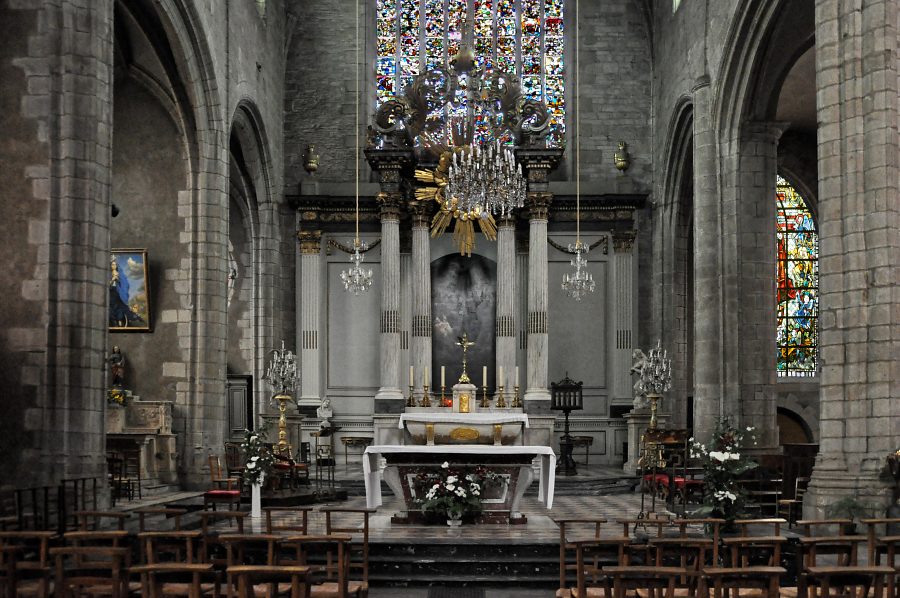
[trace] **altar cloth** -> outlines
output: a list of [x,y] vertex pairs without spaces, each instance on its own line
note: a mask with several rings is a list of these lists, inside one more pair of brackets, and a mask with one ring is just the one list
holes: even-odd
[[549,446],[531,446],[457,445],[374,445],[366,448],[363,457],[363,464],[366,493],[367,507],[374,508],[382,505],[381,486],[381,474],[379,470],[379,461],[382,456],[389,455],[399,456],[434,455],[438,458],[442,456],[444,461],[453,462],[453,457],[462,455],[471,456],[516,456],[540,458],[538,500],[548,509],[552,508],[555,483],[556,455]]
[[525,428],[529,428],[528,417],[525,413],[510,413],[488,412],[484,411],[471,413],[456,413],[428,412],[407,412],[400,415],[398,427],[403,429],[407,421],[434,423],[457,423],[488,424],[521,423]]

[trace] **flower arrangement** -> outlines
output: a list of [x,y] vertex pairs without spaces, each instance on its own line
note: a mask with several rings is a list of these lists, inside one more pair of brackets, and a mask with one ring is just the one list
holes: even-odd
[[265,478],[273,470],[275,458],[266,442],[266,430],[264,428],[258,431],[245,430],[245,439],[241,446],[245,459],[245,467],[243,477],[244,482],[251,485],[262,484]]
[[107,399],[108,403],[117,405],[121,406],[125,406],[127,400],[127,396],[125,392],[121,389],[117,388],[107,389]]
[[452,520],[458,520],[465,516],[478,515],[482,510],[482,499],[486,484],[503,482],[502,476],[478,466],[470,470],[461,470],[451,466],[445,460],[439,472],[421,472],[416,477],[417,494],[424,491],[424,497],[416,501],[424,512],[442,515]]
[[703,505],[692,514],[696,517],[718,517],[730,522],[743,515],[747,501],[746,493],[738,481],[740,477],[757,467],[757,463],[748,457],[742,450],[747,446],[756,444],[756,438],[752,427],[741,430],[734,426],[729,418],[721,418],[708,444],[702,444],[693,438],[689,438],[691,458],[700,459],[704,472],[704,482]]

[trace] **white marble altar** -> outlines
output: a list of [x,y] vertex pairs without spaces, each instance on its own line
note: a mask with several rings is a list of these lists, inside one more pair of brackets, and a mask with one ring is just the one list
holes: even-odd
[[400,415],[398,427],[407,431],[409,444],[416,445],[435,445],[484,444],[503,445],[524,444],[524,429],[529,427],[529,417],[520,410],[499,410],[487,409],[472,413],[458,413],[439,408],[407,408],[406,412]]

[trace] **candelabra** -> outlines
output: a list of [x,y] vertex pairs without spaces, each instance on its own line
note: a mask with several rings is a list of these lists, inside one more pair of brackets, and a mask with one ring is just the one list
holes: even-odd
[[462,212],[474,212],[480,215],[489,213],[503,218],[511,214],[513,209],[523,206],[526,193],[526,186],[522,173],[521,165],[517,165],[513,152],[498,141],[493,144],[482,146],[474,144],[467,150],[453,153],[452,164],[450,168],[446,196],[457,198],[457,208]]
[[431,403],[428,391],[429,387],[427,380],[423,385],[423,395],[420,401],[419,405],[422,407],[431,407]]
[[414,386],[410,384],[409,389],[409,395],[406,403],[406,407],[416,407],[417,405],[414,396]]
[[373,273],[371,269],[365,270],[360,266],[364,259],[362,252],[366,251],[368,247],[357,238],[354,242],[354,252],[350,257],[350,262],[353,264],[349,270],[345,270],[341,272],[340,277],[344,285],[345,290],[351,292],[355,295],[359,295],[364,292],[372,285],[373,279]]
[[566,292],[568,296],[580,301],[583,296],[594,291],[595,287],[595,283],[591,275],[586,268],[588,262],[585,256],[589,250],[588,246],[579,241],[574,244],[569,244],[569,251],[574,253],[574,257],[570,264],[575,267],[575,272],[571,275],[567,273],[561,286]]
[[479,408],[490,408],[490,402],[488,398],[486,385],[481,386],[482,394],[482,398],[479,404]]
[[442,407],[452,407],[453,403],[452,402],[452,398],[445,396],[446,386],[442,384],[441,386],[440,405]]
[[504,387],[501,383],[498,387],[496,406],[498,408],[507,408],[507,405],[504,394]]
[[658,341],[656,348],[651,349],[641,363],[634,367],[640,377],[634,388],[640,393],[645,394],[650,403],[651,415],[649,426],[652,430],[656,428],[658,402],[662,398],[662,394],[671,388],[671,359],[667,359],[667,351],[661,348],[661,341]]
[[292,351],[286,350],[282,340],[281,349],[272,350],[269,364],[264,378],[273,388],[276,394],[271,398],[278,403],[279,412],[278,431],[279,439],[277,445],[279,450],[290,449],[287,437],[286,409],[288,402],[295,402],[291,394],[296,387],[297,379],[296,358]]
[[522,404],[520,396],[520,388],[517,383],[514,387],[514,392],[513,399],[511,405],[512,408],[522,408]]

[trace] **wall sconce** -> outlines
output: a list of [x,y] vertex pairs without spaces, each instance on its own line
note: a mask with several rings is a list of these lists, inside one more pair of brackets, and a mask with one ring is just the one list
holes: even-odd
[[630,167],[630,156],[627,150],[627,143],[623,141],[618,143],[618,147],[614,155],[614,162],[617,169],[624,172]]
[[319,157],[315,150],[314,144],[309,144],[306,149],[306,156],[304,164],[304,168],[311,176],[317,172],[319,165]]

